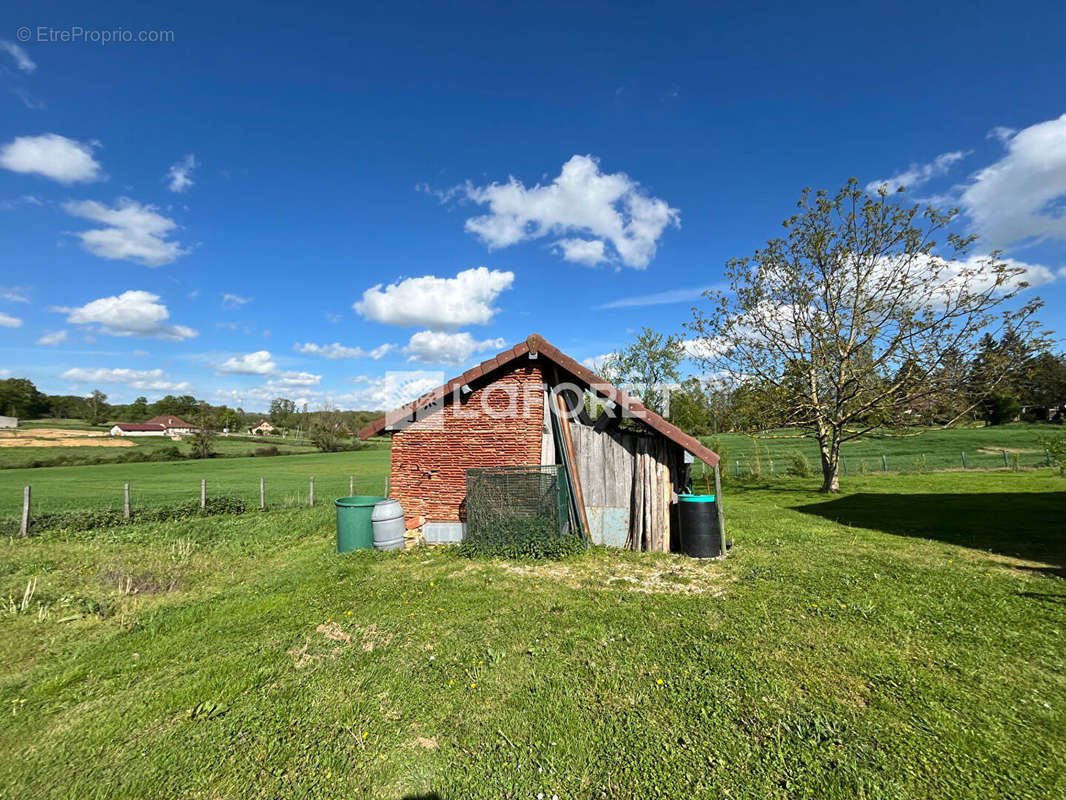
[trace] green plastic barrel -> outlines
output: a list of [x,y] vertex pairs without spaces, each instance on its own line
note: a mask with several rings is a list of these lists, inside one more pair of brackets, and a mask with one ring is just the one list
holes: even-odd
[[371,517],[375,504],[385,499],[377,496],[350,496],[334,500],[337,511],[337,552],[343,553],[361,549],[371,549],[373,545],[373,533]]

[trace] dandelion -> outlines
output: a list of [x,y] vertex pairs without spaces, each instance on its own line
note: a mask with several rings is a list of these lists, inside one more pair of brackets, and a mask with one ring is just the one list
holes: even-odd
[[430,584],[431,587],[433,587],[435,586],[435,582],[431,581]]
[[472,689],[476,688],[477,685],[476,682],[472,682],[470,685],[471,690]]
[[362,737],[364,740],[368,738],[369,734],[369,732],[368,731],[364,731],[362,735]]
[[656,684],[660,686],[661,686],[665,683],[664,682],[661,678],[656,680]]
[[346,612],[347,617],[348,616],[352,616],[353,612],[350,610]]
[[452,680],[449,680],[449,686],[454,686],[454,679],[450,679]]

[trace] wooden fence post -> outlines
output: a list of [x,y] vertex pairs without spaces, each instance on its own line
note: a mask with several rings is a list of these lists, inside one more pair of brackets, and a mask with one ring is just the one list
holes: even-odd
[[881,457],[882,461],[883,472],[887,472],[888,471],[887,464],[887,457],[883,453]]
[[27,484],[24,488],[24,499],[20,530],[20,536],[24,537],[28,536],[29,523],[30,519],[31,487]]
[[201,494],[200,503],[201,509],[206,509],[206,499],[207,493],[206,488],[207,484],[206,479],[202,479],[201,484]]
[[724,515],[722,507],[721,485],[720,470],[717,463],[714,468],[715,504],[717,512],[720,535],[720,544],[722,557],[726,556],[726,539],[724,519]]
[[390,475],[387,475],[385,482],[385,492],[384,494],[387,499],[389,497],[390,487]]
[[354,476],[349,475],[349,496],[354,496]]
[[262,476],[260,479],[260,509],[265,511],[265,480]]
[[967,464],[965,451],[961,451],[961,461],[962,467],[964,470],[967,468]]
[[1001,451],[1002,453],[1003,460],[1005,468],[1010,466],[1008,459],[1008,454],[1006,450],[1005,449]]
[[130,488],[130,482],[126,481],[124,485],[124,504],[123,511],[125,519],[130,519],[131,515]]
[[314,484],[315,480],[311,475],[309,485],[309,506],[314,508],[315,492],[315,488]]

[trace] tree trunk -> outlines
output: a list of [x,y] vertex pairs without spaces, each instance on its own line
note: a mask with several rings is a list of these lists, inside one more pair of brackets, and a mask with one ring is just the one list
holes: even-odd
[[824,438],[819,438],[820,459],[823,477],[823,483],[819,491],[826,493],[839,493],[839,445],[834,439],[831,443]]

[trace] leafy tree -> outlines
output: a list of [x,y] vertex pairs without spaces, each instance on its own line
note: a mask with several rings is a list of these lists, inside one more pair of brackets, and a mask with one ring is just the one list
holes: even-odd
[[107,403],[107,395],[98,389],[94,389],[85,401],[86,409],[85,421],[92,425],[101,425],[107,421],[111,408]]
[[297,416],[296,405],[294,401],[284,398],[275,398],[270,405],[269,413],[270,421],[275,427],[288,429],[295,425]]
[[659,414],[665,414],[670,385],[676,385],[680,380],[680,363],[685,354],[680,336],[661,334],[645,326],[634,342],[608,357],[601,370],[605,378],[612,383],[632,386],[641,399],[643,405]]
[[194,458],[211,458],[215,453],[213,448],[217,427],[217,420],[208,403],[200,402],[197,417],[197,428],[190,437],[190,443],[192,447]]
[[[725,273],[731,290],[709,292],[710,310],[696,309],[689,327],[697,339],[697,353],[708,367],[726,372],[737,385],[754,384],[761,401],[762,425],[799,425],[811,430],[820,448],[822,492],[839,491],[840,445],[881,425],[905,424],[915,404],[958,388],[964,376],[951,374],[949,364],[970,358],[982,333],[1011,330],[1027,343],[1035,334],[1032,316],[1041,304],[1037,299],[1019,306],[1010,302],[1024,286],[1023,270],[992,256],[965,258],[976,237],[963,237],[947,230],[959,212],[908,204],[885,188],[870,196],[852,179],[836,193],[802,191],[797,213],[784,222],[785,236],[772,239],[752,256],[730,260]],[[989,377],[993,388],[1002,378],[1002,367]]]
[[321,411],[314,414],[309,425],[308,433],[311,441],[317,448],[325,452],[332,452],[338,450],[342,439],[349,435],[349,430],[345,424],[344,415],[334,407],[328,406]]
[[711,401],[702,383],[698,378],[692,377],[683,382],[680,388],[670,394],[670,421],[687,433],[694,436],[712,434],[713,424]]
[[22,418],[33,418],[41,416],[47,413],[49,406],[46,396],[40,392],[30,380],[23,378],[11,378],[4,380],[0,380],[0,414]]
[[126,415],[131,422],[140,422],[150,418],[150,414],[146,397],[140,396],[130,405],[126,411]]

